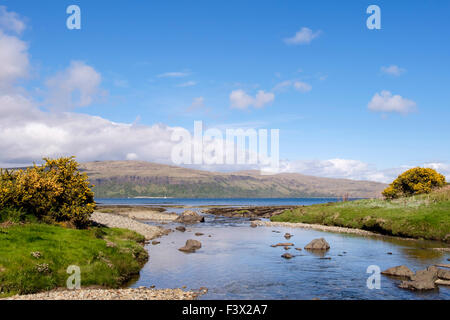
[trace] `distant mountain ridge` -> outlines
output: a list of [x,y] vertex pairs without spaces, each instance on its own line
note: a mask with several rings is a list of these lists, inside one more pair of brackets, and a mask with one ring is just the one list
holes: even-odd
[[284,173],[266,176],[260,175],[258,171],[220,172],[205,171],[141,161],[101,161],[84,163],[80,165],[81,170],[89,175],[90,182],[95,185],[94,190],[97,198],[159,197],[202,198],[275,198],[298,197],[340,197],[344,195],[356,198],[364,198],[379,197],[386,185],[381,183],[366,181],[359,181],[344,179],[337,179],[309,176],[296,173]]

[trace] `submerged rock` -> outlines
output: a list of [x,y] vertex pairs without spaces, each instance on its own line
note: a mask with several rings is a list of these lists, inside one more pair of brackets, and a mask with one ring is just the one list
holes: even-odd
[[414,272],[412,271],[407,267],[403,265],[399,266],[398,266],[390,268],[382,272],[381,273],[381,274],[389,276],[393,276],[406,278],[410,279],[410,277],[414,275]]
[[287,233],[283,236],[287,239],[289,239],[293,236],[289,233]]
[[205,221],[204,217],[195,212],[190,210],[185,210],[175,221],[175,222],[186,223],[194,223],[203,222]]
[[183,226],[179,226],[175,228],[177,230],[181,232],[185,232],[186,230],[187,229]]
[[196,235],[194,236],[202,236],[205,234],[198,232],[194,234]]
[[257,227],[257,225],[253,220],[250,225],[250,227],[255,228]]
[[187,239],[185,246],[178,249],[179,250],[185,252],[194,252],[202,247],[201,242],[196,240],[190,239],[188,241]]
[[155,240],[153,242],[152,240],[152,245],[156,245],[160,244],[160,242]]
[[271,247],[281,247],[279,246],[285,247],[294,246],[294,244],[292,243],[279,243],[277,244],[271,245]]
[[305,246],[305,249],[310,250],[326,250],[330,249],[330,246],[327,241],[323,238],[318,238],[320,239],[315,239]]
[[284,254],[280,257],[282,257],[286,259],[291,259],[293,256],[291,254],[287,253]]

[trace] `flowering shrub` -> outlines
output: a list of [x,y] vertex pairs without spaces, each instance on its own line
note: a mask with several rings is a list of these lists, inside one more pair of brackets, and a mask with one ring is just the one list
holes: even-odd
[[382,192],[383,196],[388,199],[393,199],[405,196],[409,196],[419,194],[429,193],[435,189],[443,186],[446,184],[445,177],[434,169],[417,167],[406,171],[400,175]]
[[86,226],[93,211],[95,206],[93,193],[87,175],[78,171],[78,164],[73,157],[68,158],[50,159],[44,158],[45,162],[42,166],[35,166],[22,170],[0,170],[0,210],[7,208],[21,210],[35,216],[41,220],[48,222],[54,222],[79,228]]

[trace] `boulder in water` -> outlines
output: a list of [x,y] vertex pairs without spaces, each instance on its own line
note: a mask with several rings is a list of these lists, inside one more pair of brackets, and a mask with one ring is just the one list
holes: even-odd
[[187,210],[183,212],[175,221],[176,222],[188,224],[189,223],[194,223],[203,222],[205,221],[204,217],[195,212],[191,210]]
[[330,246],[327,241],[323,238],[318,238],[320,239],[315,239],[305,246],[305,249],[310,250],[326,250],[330,249]]
[[406,278],[410,279],[414,274],[414,272],[412,271],[407,267],[403,265],[399,266],[398,266],[390,268],[382,272],[381,273],[381,274],[389,276],[392,276]]
[[420,270],[410,277],[412,281],[402,281],[399,286],[401,288],[417,291],[430,290],[434,290],[436,287],[435,283],[438,277],[438,268],[431,266],[424,270]]
[[202,247],[201,242],[196,240],[190,239],[188,241],[187,239],[185,246],[178,249],[181,251],[186,252],[192,253],[193,252],[194,252]]

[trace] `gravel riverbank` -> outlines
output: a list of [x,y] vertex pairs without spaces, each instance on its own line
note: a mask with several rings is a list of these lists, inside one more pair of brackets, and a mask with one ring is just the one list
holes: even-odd
[[161,289],[139,288],[131,289],[92,289],[70,290],[56,290],[34,294],[26,295],[19,295],[4,299],[7,300],[192,300],[197,298],[200,293],[199,292],[185,291],[181,289]]
[[151,240],[161,236],[168,233],[166,229],[159,227],[153,226],[140,222],[128,217],[109,213],[95,212],[91,215],[91,220],[102,225],[113,228],[123,228],[131,230],[143,235],[147,240]]
[[165,208],[156,207],[136,206],[125,206],[113,205],[109,206],[105,205],[100,205],[97,211],[103,213],[109,213],[123,216],[139,220],[146,221],[169,222],[173,221],[178,218],[178,214],[171,212],[166,212]]
[[368,231],[359,229],[345,228],[346,227],[329,226],[314,224],[299,223],[281,222],[259,221],[254,221],[253,223],[260,226],[277,227],[301,228],[322,231],[341,233],[355,234],[365,236],[379,236],[381,235]]

